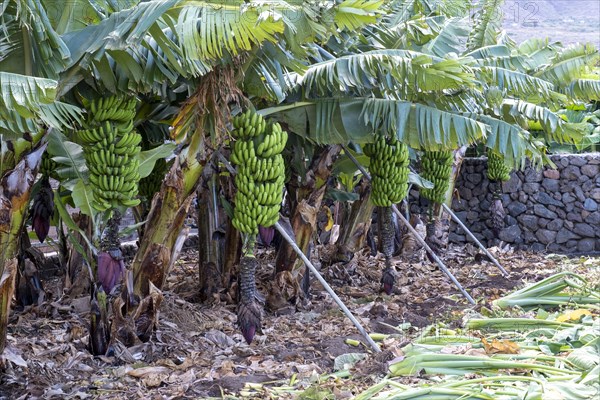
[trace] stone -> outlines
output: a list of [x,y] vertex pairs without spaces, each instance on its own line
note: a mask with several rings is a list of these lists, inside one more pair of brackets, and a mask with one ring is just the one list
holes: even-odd
[[565,251],[566,249],[565,247],[560,245],[556,243],[552,243],[547,246],[546,250],[550,252],[553,252],[557,253]]
[[547,244],[553,243],[557,235],[557,232],[545,229],[539,229],[535,234],[540,243]]
[[489,229],[487,229],[483,231],[483,236],[489,241],[495,239],[495,235],[493,231]]
[[520,215],[517,219],[522,226],[532,231],[533,231],[537,230],[538,226],[538,217],[534,215]]
[[583,220],[580,213],[575,213],[569,212],[566,217],[568,221],[581,222],[583,222]]
[[584,157],[580,156],[572,156],[574,157],[570,157],[570,164],[579,167],[581,167],[587,164],[587,160]]
[[511,216],[516,217],[528,210],[527,209],[527,205],[517,202],[511,202],[506,208],[506,209]]
[[583,184],[581,186],[582,190],[586,193],[588,193],[593,190],[593,189],[596,185],[595,184],[592,180],[588,179],[587,181],[583,182]]
[[506,226],[509,226],[517,224],[517,220],[513,217],[509,215],[506,215],[504,219]]
[[568,252],[575,252],[577,248],[578,240],[569,240],[566,244],[565,246]]
[[468,200],[472,199],[473,196],[472,193],[471,189],[463,187],[460,191],[460,195],[463,199]]
[[562,199],[563,204],[567,204],[575,201],[576,198],[571,194],[569,193],[564,193],[563,192],[561,201]]
[[454,243],[464,243],[466,239],[466,236],[464,235],[459,235],[453,232],[451,232],[448,234],[448,238],[449,242]]
[[[590,197],[595,200],[598,201],[600,201],[600,188],[595,188],[597,189],[593,189],[590,193]],[[584,201],[583,199],[582,201]]]
[[582,175],[578,178],[577,182],[581,185],[585,183],[590,181],[590,178],[588,176]]
[[459,199],[455,197],[452,202],[452,209],[456,211],[462,211],[468,209],[468,203],[467,201],[463,199]]
[[517,192],[515,192],[510,194],[510,200],[518,200],[519,196],[519,193]]
[[552,179],[546,178],[542,181],[542,185],[547,191],[552,192],[558,192],[559,190],[559,181],[555,179]]
[[564,222],[564,227],[569,230],[572,230],[574,226],[574,223],[571,221],[567,221],[569,220],[565,221]]
[[532,168],[530,168],[525,170],[524,177],[524,181],[528,183],[539,182],[541,182],[542,178],[542,172]]
[[470,228],[471,232],[475,233],[476,232],[481,232],[484,228],[485,227],[484,224],[478,221],[478,222],[473,223],[469,228]]
[[480,202],[480,206],[481,210],[486,211],[488,211],[490,207],[491,203],[488,201],[486,200],[484,200]]
[[527,230],[526,230],[522,232],[523,243],[533,243],[537,242],[537,239],[534,233]]
[[532,195],[538,193],[540,189],[540,184],[536,183],[525,183],[523,186],[523,192],[527,194]]
[[544,206],[539,204],[535,204],[534,207],[534,214],[541,217],[549,219],[553,219],[557,218],[557,214],[554,212],[548,209]]
[[467,217],[467,211],[457,211],[459,212],[455,212],[455,215],[464,223],[466,221]]
[[579,236],[572,232],[564,228],[563,228],[558,231],[558,232],[555,238],[556,243],[560,244],[565,243],[571,240],[576,239],[580,239],[580,236]]
[[556,211],[558,215],[558,217],[560,220],[564,220],[565,219],[567,214],[566,211],[560,208],[556,209]]
[[570,212],[574,210],[575,206],[574,207],[574,203],[570,203],[565,205],[565,210],[566,212]]
[[541,217],[538,221],[538,226],[543,229],[547,227],[547,225],[550,221],[550,220],[542,218]]
[[587,164],[583,166],[582,166],[580,170],[582,174],[591,178],[593,178],[597,176],[600,172],[600,166],[598,165]]
[[563,206],[563,204],[559,201],[550,196],[548,193],[544,192],[539,192],[537,197],[537,201],[542,204],[547,205]]
[[595,249],[595,240],[593,239],[583,239],[578,242],[577,246],[577,250],[580,252],[585,253],[590,253],[594,251]]
[[584,210],[582,211],[581,212],[581,216],[584,221],[590,213],[590,211]]
[[595,237],[596,233],[596,230],[590,225],[586,223],[576,223],[573,229],[573,233],[586,237]]
[[576,166],[570,165],[562,170],[561,173],[561,178],[564,179],[571,181],[571,180],[575,180],[575,181],[581,176],[580,169]]
[[600,225],[600,211],[590,213],[585,219],[585,222],[592,225]]
[[560,159],[560,165],[563,167],[567,167],[569,164],[569,160],[565,157],[564,157]]
[[519,180],[516,174],[511,174],[511,176],[509,180],[505,182],[502,183],[502,191],[505,193],[512,193],[520,191],[522,184],[522,183],[520,179]]
[[[586,197],[581,187],[579,186],[575,186],[574,188],[574,192],[576,196],[579,201],[584,202],[586,198]],[[592,197],[596,200],[600,200],[600,192],[599,194],[599,198],[597,199],[593,196],[593,192],[592,194]]]
[[536,252],[543,252],[546,250],[546,246],[540,243],[533,243],[530,247],[531,251]]
[[469,221],[473,221],[478,220],[480,219],[479,214],[478,212],[474,211],[469,211],[468,213],[467,211],[466,220]]
[[503,229],[500,231],[498,236],[500,240],[501,240],[508,243],[514,243],[520,239],[521,237],[521,230],[519,226],[518,225],[514,225]]
[[546,170],[543,172],[543,176],[546,178],[557,180],[560,178],[560,172],[557,170]]
[[564,223],[565,222],[561,219],[555,219],[551,221],[546,225],[546,229],[554,231],[558,231],[559,230],[563,227]]
[[593,199],[589,198],[585,200],[583,206],[584,210],[592,212],[598,210],[598,204]]
[[466,176],[466,180],[474,184],[474,185],[478,185],[482,180],[483,179],[481,174],[477,174],[473,173],[475,174],[469,174]]
[[527,203],[529,196],[523,192],[519,192],[519,194],[518,198],[519,202],[523,203],[523,204]]

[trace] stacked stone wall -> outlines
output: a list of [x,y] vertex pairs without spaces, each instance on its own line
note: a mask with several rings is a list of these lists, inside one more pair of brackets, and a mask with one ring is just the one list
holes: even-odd
[[[539,170],[532,168],[512,173],[510,180],[502,184],[502,203],[506,213],[505,226],[499,233],[498,237],[518,249],[524,249],[562,253],[589,253],[600,252],[600,153],[590,153],[578,155],[555,155],[550,158],[556,165],[556,169],[546,168]],[[487,158],[466,158],[463,163],[460,176],[456,186],[458,194],[453,201],[453,209],[459,217],[474,234],[488,246],[495,244],[495,237],[491,227],[489,211],[493,196],[491,182],[486,178]],[[449,241],[456,243],[462,243],[470,241],[460,227],[451,223]]]

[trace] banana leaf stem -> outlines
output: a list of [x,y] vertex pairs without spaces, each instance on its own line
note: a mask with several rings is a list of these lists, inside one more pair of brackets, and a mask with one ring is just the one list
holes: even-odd
[[[409,230],[416,240],[420,243],[436,262],[440,268],[452,281],[471,304],[476,304],[474,300],[462,286],[441,260],[401,213],[395,205],[391,205],[393,210],[402,222]],[[370,175],[353,155],[348,151],[346,146],[342,146],[344,149],[347,155],[359,169],[368,180],[371,180]]]
[[382,351],[369,335],[364,328],[342,301],[331,287],[325,280],[319,272],[308,259],[282,226],[277,222],[274,226],[275,228],[290,245],[297,254],[316,277],[344,313],[352,322],[373,350],[378,353]]

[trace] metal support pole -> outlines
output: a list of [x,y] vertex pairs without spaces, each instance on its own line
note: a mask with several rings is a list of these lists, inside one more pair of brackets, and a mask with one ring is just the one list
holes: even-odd
[[[476,304],[474,300],[462,286],[441,260],[412,226],[400,212],[395,205],[392,205],[392,209],[416,239],[434,259],[440,268],[452,281],[471,304]],[[358,161],[349,151],[345,145],[343,147],[347,155],[359,169],[370,182],[371,178],[370,175]]]
[[503,277],[508,277],[509,274],[499,263],[485,247],[464,224],[452,210],[444,203],[442,205],[445,211],[449,213],[452,218],[467,234],[479,247],[496,266],[502,273]]
[[[449,206],[444,203],[441,203],[444,209],[451,217],[467,234],[478,246],[487,256],[498,268],[501,272],[504,277],[507,277],[509,274],[499,263],[492,255],[487,249],[474,235],[458,217],[452,210]],[[411,171],[414,173],[415,172],[411,167]]]
[[274,226],[276,229],[282,236],[292,247],[297,254],[316,277],[344,313],[352,322],[373,350],[378,353],[382,351],[379,347],[368,334],[360,323],[337,295],[306,256],[304,254],[294,241],[288,234],[278,221]]

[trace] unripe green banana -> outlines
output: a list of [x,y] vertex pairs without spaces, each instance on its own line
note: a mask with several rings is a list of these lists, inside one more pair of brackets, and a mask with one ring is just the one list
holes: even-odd
[[407,146],[400,142],[395,137],[389,139],[382,135],[376,135],[373,143],[369,143],[364,146],[364,153],[370,157],[370,164],[369,169],[371,173],[372,179],[371,183],[372,187],[371,199],[376,206],[383,207],[388,207],[399,202],[407,195],[408,187],[408,150]]
[[285,168],[281,154],[287,140],[287,133],[283,132],[278,124],[267,124],[263,117],[249,110],[233,118],[232,124],[234,129],[231,133],[232,137],[236,139],[231,152],[231,161],[237,165],[237,174],[234,181],[236,189],[233,225],[240,231],[249,234],[256,234],[258,230],[258,225],[269,226],[277,221],[282,196]]
[[503,155],[491,149],[488,149],[488,153],[487,174],[489,180],[494,181],[498,181],[502,182],[510,180],[510,173],[512,170],[509,166],[505,164]]
[[430,181],[434,184],[434,188],[428,189],[424,188],[420,189],[420,194],[425,198],[433,202],[441,204],[445,202],[445,196],[450,184],[451,175],[453,160],[453,155],[452,151],[426,151],[423,155],[421,161],[422,170],[421,175],[425,179]]

